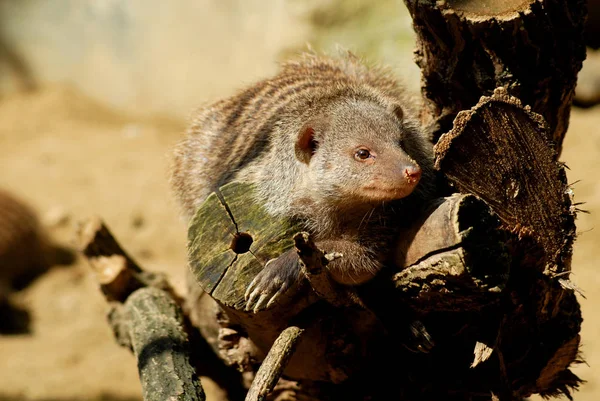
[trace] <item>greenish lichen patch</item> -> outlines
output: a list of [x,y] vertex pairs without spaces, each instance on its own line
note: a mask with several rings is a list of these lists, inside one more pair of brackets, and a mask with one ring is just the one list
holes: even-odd
[[[292,236],[301,228],[284,219],[276,219],[269,215],[263,207],[254,201],[252,185],[234,182],[219,188],[219,195],[211,194],[197,212],[190,224],[188,233],[189,243],[188,248],[190,267],[199,284],[219,302],[236,309],[242,309],[245,303],[244,296],[247,287],[268,261],[277,257],[293,246]],[[234,236],[241,232],[252,236],[252,242],[249,252],[237,254],[230,248]]]

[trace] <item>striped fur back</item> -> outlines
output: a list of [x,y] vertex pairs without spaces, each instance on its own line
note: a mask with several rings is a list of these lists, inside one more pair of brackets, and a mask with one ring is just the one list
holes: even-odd
[[[261,162],[277,140],[287,141],[292,150],[297,130],[311,114],[318,113],[333,99],[343,97],[366,98],[385,105],[403,100],[403,91],[387,70],[380,68],[370,68],[361,63],[358,58],[350,54],[341,58],[329,58],[305,53],[299,60],[283,64],[280,73],[274,77],[257,83],[241,91],[232,97],[218,102],[201,110],[188,131],[184,140],[177,146],[171,172],[171,182],[188,218],[192,216],[196,209],[210,193],[220,186],[243,174],[248,167]],[[293,153],[278,155],[282,158],[292,157]]]

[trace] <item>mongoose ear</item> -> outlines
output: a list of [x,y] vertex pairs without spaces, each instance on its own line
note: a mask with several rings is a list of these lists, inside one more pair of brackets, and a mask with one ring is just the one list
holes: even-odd
[[314,128],[310,125],[305,125],[300,131],[295,146],[295,152],[297,159],[308,165],[312,157],[317,148],[317,142],[315,139],[315,135]]
[[390,109],[394,115],[399,119],[397,120],[403,121],[404,116],[404,112],[401,106],[397,104],[393,104],[390,108]]

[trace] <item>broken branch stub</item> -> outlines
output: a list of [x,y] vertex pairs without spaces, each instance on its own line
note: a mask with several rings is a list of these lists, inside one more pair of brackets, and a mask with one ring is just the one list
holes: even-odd
[[295,235],[293,239],[304,274],[314,292],[322,299],[334,306],[338,307],[358,305],[365,308],[361,301],[351,287],[341,285],[335,282],[328,273],[326,267],[329,262],[335,258],[344,256],[336,253],[325,254],[322,250],[318,249],[308,233],[303,232]]
[[522,238],[529,238],[543,250],[544,259],[540,264],[541,269],[555,274],[570,270],[570,263],[575,235],[575,215],[571,201],[570,192],[563,165],[556,161],[556,153],[547,140],[547,128],[541,116],[530,111],[529,107],[523,107],[519,100],[508,95],[503,88],[498,88],[491,97],[484,97],[471,110],[460,112],[457,116],[452,130],[442,136],[435,147],[436,165],[460,192],[474,194],[486,201],[508,229]]
[[139,266],[122,248],[100,218],[94,217],[80,224],[78,231],[78,247],[91,266],[100,285],[101,290],[108,301],[124,302],[131,293],[140,288],[147,286],[152,286],[164,290],[176,299],[179,299],[168,282],[164,274],[147,271],[143,271]]
[[545,139],[553,142],[559,154],[568,125],[571,105],[578,73],[585,58],[585,47],[583,38],[586,9],[585,0],[525,0],[493,1],[465,0],[404,0],[413,20],[414,29],[417,35],[416,61],[422,72],[422,92],[425,103],[422,118],[432,128],[434,141],[451,128],[454,117],[462,110],[467,110],[476,104],[481,96],[491,95],[496,87],[505,86],[509,94],[519,98],[547,120],[549,127]]
[[474,311],[497,300],[508,279],[510,259],[505,243],[507,237],[499,230],[500,222],[495,214],[491,212],[486,204],[472,195],[454,194],[435,203],[420,221],[408,231],[401,234],[397,249],[396,260],[398,265],[403,266],[402,270],[394,275],[393,279],[395,287],[402,292],[405,302],[415,309],[425,313],[436,311]]

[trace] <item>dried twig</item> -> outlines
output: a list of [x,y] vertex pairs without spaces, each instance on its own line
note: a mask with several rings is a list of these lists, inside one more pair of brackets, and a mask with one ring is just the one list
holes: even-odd
[[262,401],[273,389],[283,372],[285,368],[304,332],[304,329],[297,326],[291,326],[282,331],[274,343],[258,371],[254,379],[246,397],[246,401]]
[[348,287],[343,287],[333,281],[327,272],[326,266],[330,261],[343,256],[337,253],[326,254],[317,248],[309,234],[305,232],[295,234],[293,238],[301,263],[303,267],[303,271],[315,293],[320,297],[332,305],[337,307],[355,305],[359,305],[364,308],[366,308],[354,292]]

